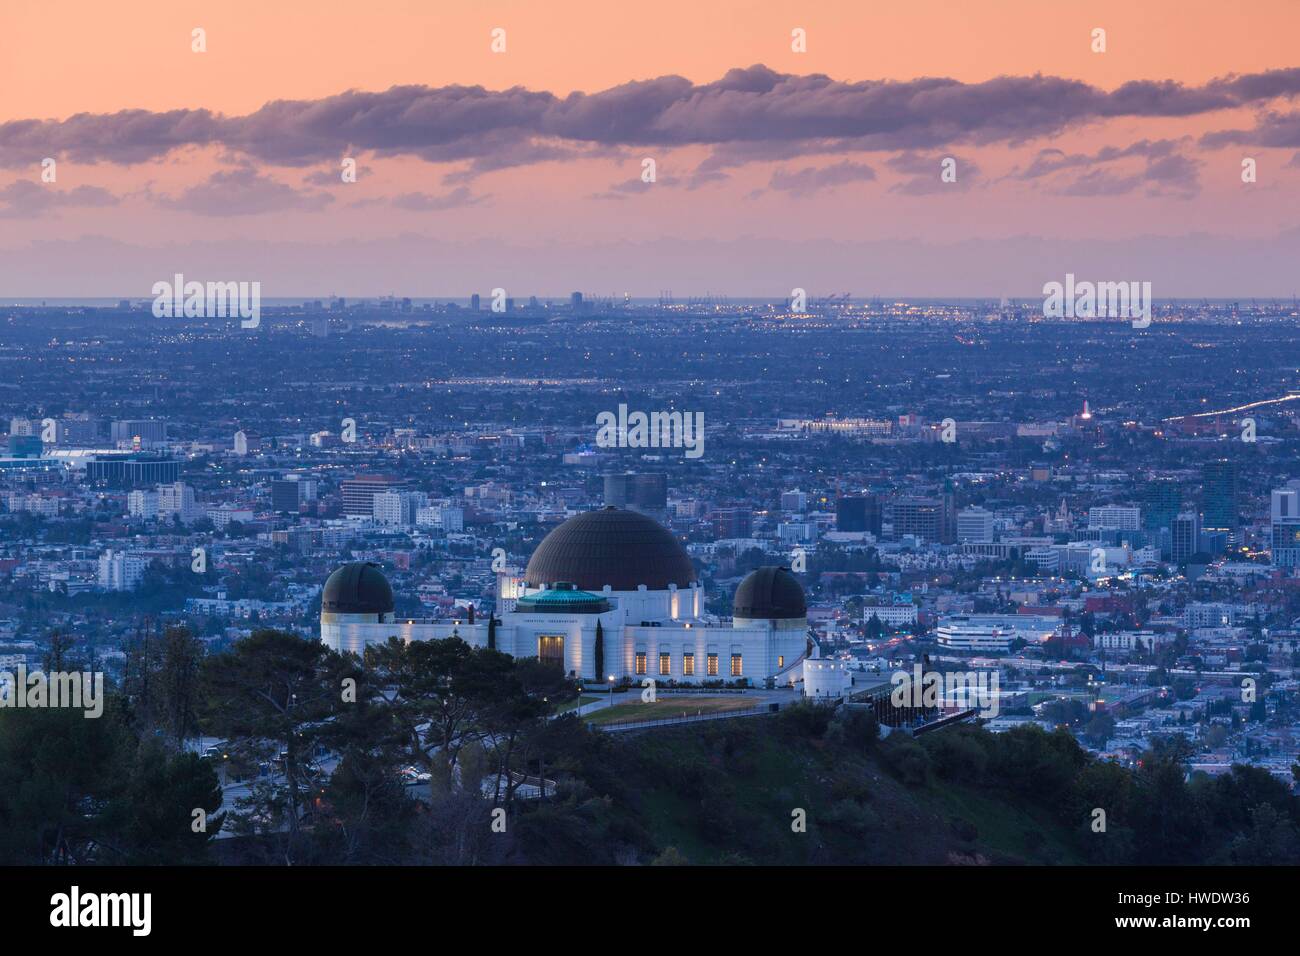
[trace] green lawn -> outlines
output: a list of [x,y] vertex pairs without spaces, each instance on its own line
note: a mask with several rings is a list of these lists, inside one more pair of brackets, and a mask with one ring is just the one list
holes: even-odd
[[597,710],[584,718],[590,723],[601,724],[617,721],[665,719],[675,717],[749,710],[761,703],[757,698],[737,695],[724,697],[699,697],[689,696],[661,698],[653,703],[634,702],[617,704]]
[[573,700],[562,703],[556,709],[556,714],[562,714],[570,711],[599,699],[598,697],[585,695]]

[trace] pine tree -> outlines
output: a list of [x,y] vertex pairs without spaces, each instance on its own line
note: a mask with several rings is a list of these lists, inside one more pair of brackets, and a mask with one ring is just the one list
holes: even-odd
[[497,620],[494,613],[489,616],[487,632],[487,647],[491,650],[496,650],[496,628]]
[[605,680],[604,667],[603,628],[601,622],[597,620],[595,633],[594,656],[594,662],[595,676],[597,680]]

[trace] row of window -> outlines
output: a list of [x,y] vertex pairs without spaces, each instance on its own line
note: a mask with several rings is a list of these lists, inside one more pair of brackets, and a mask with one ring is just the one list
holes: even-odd
[[[695,675],[695,652],[683,652],[681,674],[687,678]],[[671,676],[672,670],[671,652],[660,652],[658,672],[660,676]],[[735,677],[743,676],[743,658],[741,653],[732,653],[730,661],[730,676]],[[719,675],[719,662],[717,653],[708,653],[706,657],[706,676],[715,677]],[[635,656],[635,672],[637,676],[647,675],[647,653],[639,650]],[[784,667],[784,659],[782,655],[778,660],[778,668]]]

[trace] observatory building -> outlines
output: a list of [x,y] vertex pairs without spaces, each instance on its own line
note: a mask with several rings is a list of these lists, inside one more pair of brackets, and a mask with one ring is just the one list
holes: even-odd
[[[688,554],[674,536],[650,517],[631,511],[610,507],[573,516],[551,531],[533,553],[522,576],[505,572],[497,577],[497,623],[490,638],[496,649],[516,657],[535,657],[562,667],[566,674],[592,681],[651,679],[684,683],[739,680],[751,685],[792,683],[802,678],[802,663],[810,647],[804,590],[786,568],[762,567],[749,574],[736,589],[731,622],[712,621],[705,617],[703,590]],[[321,640],[334,650],[363,653],[366,646],[396,637],[406,641],[459,637],[474,646],[488,647],[490,626],[486,619],[437,622],[395,619],[391,586],[377,565],[352,562],[329,576],[322,593]]]

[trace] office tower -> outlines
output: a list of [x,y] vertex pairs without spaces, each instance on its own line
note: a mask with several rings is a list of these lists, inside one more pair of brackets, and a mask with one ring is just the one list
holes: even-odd
[[1186,561],[1199,550],[1200,540],[1200,517],[1194,512],[1185,512],[1176,516],[1171,524],[1171,556],[1174,563],[1182,563]]
[[1144,487],[1141,513],[1143,520],[1143,528],[1147,530],[1157,530],[1170,527],[1173,520],[1180,512],[1182,498],[1178,483],[1167,479],[1156,479],[1148,482]]
[[638,512],[661,520],[667,508],[667,474],[662,472],[646,473],[625,472],[605,475],[603,479],[604,504]]
[[110,432],[110,439],[115,444],[119,442],[131,442],[138,437],[142,443],[158,443],[166,441],[166,422],[162,420],[116,420],[111,423]]
[[248,456],[249,448],[248,440],[245,431],[240,430],[234,433],[232,450],[234,455],[239,456]]
[[749,538],[752,533],[752,512],[747,509],[735,508],[717,509],[713,514],[714,533],[716,538]]
[[30,436],[35,435],[39,436],[39,431],[31,420],[23,417],[15,417],[10,420],[9,434],[13,436]]
[[993,515],[991,511],[975,506],[961,510],[957,516],[957,541],[964,543],[991,543],[993,539]]
[[1271,496],[1270,521],[1270,544],[1273,566],[1291,568],[1300,566],[1300,480],[1293,480],[1281,489],[1273,490]]
[[924,541],[937,542],[942,540],[944,529],[944,501],[935,498],[903,497],[893,501],[893,533],[896,538],[912,535]]
[[1088,525],[1090,530],[1113,530],[1132,531],[1141,530],[1141,509],[1135,506],[1106,505],[1089,508]]
[[470,308],[475,311],[480,310],[481,302],[481,298],[479,294],[476,293],[471,296],[470,303]]
[[282,479],[273,480],[270,485],[272,509],[278,513],[298,514],[302,504],[314,500],[316,496],[316,481],[292,475]]
[[1238,527],[1238,468],[1235,462],[1220,460],[1206,463],[1202,472],[1204,501],[1203,508],[1204,530],[1226,532],[1230,540],[1236,535]]
[[956,542],[956,518],[955,495],[953,484],[950,479],[944,481],[944,487],[940,498],[941,506],[939,537],[941,543],[949,544]]
[[102,445],[108,436],[108,430],[103,420],[84,415],[66,415],[59,420],[60,430],[59,444],[86,447],[94,447]]
[[115,487],[134,488],[162,483],[174,483],[180,479],[180,461],[173,459],[131,457],[114,455],[89,461],[86,466],[86,478],[91,484],[100,483]]
[[879,499],[874,495],[859,495],[855,496],[842,496],[836,499],[836,531],[855,533],[867,532],[877,537],[881,535],[882,516]]
[[581,292],[575,292],[571,293],[570,302],[571,310],[577,312],[581,310],[583,305],[583,296]]
[[369,518],[373,516],[373,497],[378,493],[393,490],[404,490],[409,483],[404,478],[387,475],[360,475],[354,478],[345,480],[340,483],[343,513],[349,516]]
[[800,490],[793,490],[782,493],[780,506],[782,511],[793,512],[803,512],[807,510],[808,495]]

